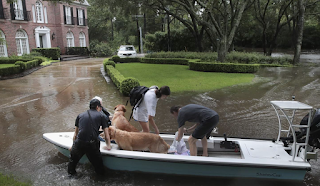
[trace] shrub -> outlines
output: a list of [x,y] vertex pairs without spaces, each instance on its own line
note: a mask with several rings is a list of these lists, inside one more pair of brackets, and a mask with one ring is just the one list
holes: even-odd
[[113,65],[111,66],[115,67],[115,62],[110,60],[111,59],[108,58],[104,59],[103,63],[105,67],[107,65]]
[[33,51],[31,52],[38,52],[42,54],[44,56],[48,58],[50,58],[54,60],[56,60],[60,59],[60,48],[36,48],[31,50]]
[[111,56],[113,52],[112,51],[110,47],[107,43],[102,43],[103,42],[99,43],[96,43],[90,47],[90,55],[94,57],[102,57]]
[[118,89],[120,89],[121,82],[125,79],[123,75],[111,65],[106,65],[106,69],[107,73],[111,79]]
[[165,59],[159,58],[141,58],[141,63],[145,63],[160,64],[171,64],[184,65],[188,65],[188,61],[187,59],[171,58],[163,58]]
[[33,56],[33,59],[38,60],[38,65],[39,65],[44,62],[47,61],[48,61],[48,59],[44,57],[39,56],[35,56],[34,58]]
[[113,66],[115,69],[115,63],[108,58],[104,59],[103,63],[104,71],[107,72],[107,70],[106,66],[109,65]]
[[191,70],[207,72],[219,72],[238,73],[252,73],[257,72],[259,68],[259,64],[243,64],[225,63],[218,63],[200,62],[189,62],[189,69]]
[[4,68],[0,68],[0,74],[1,78],[3,76],[7,76],[17,74],[21,72],[21,69],[19,65],[15,65],[15,66]]
[[13,64],[18,65],[21,71],[25,70],[25,65],[23,61],[18,61]]
[[119,56],[115,55],[114,56],[113,55],[111,59],[115,62],[119,62],[117,61],[121,58]]
[[129,96],[129,94],[132,89],[133,88],[137,86],[140,86],[140,84],[138,80],[134,78],[128,77],[130,78],[126,78],[121,82],[120,87],[120,92],[125,96]]
[[88,48],[86,47],[67,47],[66,50],[66,54],[69,55],[77,55],[88,56],[89,54],[90,53]]

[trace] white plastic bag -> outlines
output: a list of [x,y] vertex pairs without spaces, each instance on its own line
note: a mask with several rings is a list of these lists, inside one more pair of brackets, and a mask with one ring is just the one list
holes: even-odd
[[169,154],[182,155],[190,155],[190,151],[188,150],[184,141],[183,138],[178,142],[179,141],[176,141],[177,136],[178,138],[178,132],[176,132],[175,135],[175,137],[173,142],[168,151]]

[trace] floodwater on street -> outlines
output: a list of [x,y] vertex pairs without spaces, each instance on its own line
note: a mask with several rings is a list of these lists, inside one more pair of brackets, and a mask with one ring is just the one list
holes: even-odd
[[[256,179],[232,178],[214,178],[168,175],[118,171],[107,170],[105,178],[101,179],[96,178],[93,170],[90,164],[83,165],[79,163],[77,170],[80,176],[76,179],[67,178],[67,168],[68,158],[60,154],[54,146],[42,138],[42,133],[57,132],[67,132],[74,131],[75,118],[80,113],[88,109],[89,102],[95,95],[103,98],[103,105],[112,115],[114,106],[121,104],[125,104],[128,98],[122,96],[108,77],[104,77],[101,72],[103,58],[93,58],[80,60],[54,63],[50,66],[40,69],[25,77],[0,81],[0,172],[16,175],[24,180],[29,180],[35,185],[43,186],[52,185],[139,185],[147,186],[152,185],[183,185],[188,186],[209,185],[261,185],[265,186],[282,185],[320,185],[320,163],[311,159],[312,168],[303,181],[287,181]],[[164,100],[159,100],[155,119],[161,133],[174,133],[177,129],[177,123],[168,111],[172,105],[184,105],[192,103],[204,105],[217,111],[220,116],[218,131],[221,136],[225,133],[229,136],[252,138],[276,138],[278,131],[277,117],[269,102],[273,100],[291,100],[291,96],[295,96],[296,100],[310,105],[316,108],[320,108],[320,65],[311,67],[277,68],[268,68],[260,69],[252,83],[225,88],[209,92],[186,92],[182,94],[173,94]],[[320,55],[313,55],[311,62],[320,63]],[[131,124],[138,128],[139,124],[131,119]],[[129,117],[130,111],[125,116]],[[126,110],[131,110],[129,106]]]

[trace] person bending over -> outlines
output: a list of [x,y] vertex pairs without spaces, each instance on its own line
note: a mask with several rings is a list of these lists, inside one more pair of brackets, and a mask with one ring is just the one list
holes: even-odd
[[145,93],[143,100],[139,106],[133,111],[133,118],[137,121],[138,121],[141,126],[143,130],[143,132],[150,132],[149,126],[149,122],[152,126],[156,134],[159,134],[159,130],[156,124],[155,123],[154,118],[156,113],[156,109],[157,103],[159,99],[164,99],[170,95],[170,88],[167,86],[163,86],[159,89],[151,88]]
[[[203,156],[208,156],[207,140],[210,136],[211,132],[218,123],[219,119],[219,116],[216,111],[200,105],[194,104],[190,104],[183,107],[175,106],[171,107],[170,112],[175,118],[177,118],[179,130],[178,128],[178,136],[176,140],[180,141],[184,133],[192,133],[189,138],[188,141],[190,149],[190,156],[197,156],[196,140],[201,139],[203,150]],[[184,126],[186,121],[191,122],[197,123],[191,127],[187,129]]]

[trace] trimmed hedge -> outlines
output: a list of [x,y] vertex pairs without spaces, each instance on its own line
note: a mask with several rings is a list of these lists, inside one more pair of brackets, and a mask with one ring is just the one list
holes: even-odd
[[109,76],[118,89],[120,89],[121,82],[125,79],[123,75],[117,70],[114,67],[110,65],[106,65],[106,71]]
[[244,64],[224,63],[220,63],[200,62],[189,62],[189,69],[191,70],[207,72],[218,72],[237,73],[254,73],[258,71],[260,65],[258,64]]
[[129,94],[132,89],[133,88],[137,86],[141,86],[140,85],[139,81],[135,78],[134,78],[128,77],[130,78],[126,78],[121,82],[120,87],[120,92],[125,96],[129,96]]
[[188,59],[174,58],[163,58],[165,59],[161,58],[141,58],[141,63],[145,63],[158,64],[169,64],[184,65],[188,65],[189,62]]
[[26,59],[20,58],[22,59],[18,58],[13,58],[1,57],[0,60],[0,64],[15,64],[16,61],[24,61],[25,62],[30,61],[30,59]]
[[32,49],[32,52],[38,52],[42,54],[44,56],[48,58],[52,58],[50,59],[56,60],[60,59],[61,55],[60,57],[60,48],[56,47],[57,48],[38,48]]
[[40,64],[38,59],[34,59],[36,60],[27,61],[29,62],[18,61],[14,64],[17,65],[19,65],[21,70],[25,70],[30,69],[34,67],[39,66],[39,64]]
[[0,68],[0,77],[3,76],[7,76],[17,74],[21,72],[21,69],[19,65],[15,65],[15,66],[4,68]]
[[141,58],[133,58],[129,57],[125,58],[121,58],[118,56],[113,56],[112,59],[114,62],[124,63],[139,62],[141,61]]
[[126,78],[117,70],[111,65],[105,65],[105,68],[107,73],[113,82],[123,95],[128,96],[132,88],[133,88],[136,86],[140,86],[140,84],[138,80],[134,78]]
[[104,71],[107,72],[106,66],[109,65],[113,66],[115,69],[115,62],[114,62],[108,58],[107,58],[103,60],[103,63]]
[[88,56],[89,54],[90,53],[88,48],[86,47],[67,47],[66,50],[66,54],[69,55],[77,55]]
[[[235,52],[231,52],[226,55],[225,61],[236,63],[253,64],[253,63],[266,64],[282,64],[280,65],[292,64],[293,58],[288,56],[280,57],[263,56],[265,55],[258,53],[253,53],[241,52],[233,51]],[[195,59],[199,59],[204,62],[212,62],[217,61],[218,56],[217,52],[157,52],[149,54],[148,54],[144,57],[149,58],[178,58]]]

